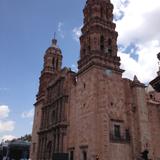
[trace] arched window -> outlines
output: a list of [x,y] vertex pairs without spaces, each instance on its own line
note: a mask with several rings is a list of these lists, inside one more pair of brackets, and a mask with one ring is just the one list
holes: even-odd
[[101,35],[100,40],[100,48],[102,52],[104,49],[104,37],[105,36]]
[[106,7],[106,11],[105,15],[107,16],[105,16],[107,20],[108,18],[108,7]]
[[57,57],[56,65],[56,69],[60,68],[59,67],[59,61]]
[[112,41],[109,37],[108,42],[108,46],[111,46],[112,45]]
[[88,51],[92,50],[91,49],[90,44],[88,47]]
[[87,54],[86,53],[86,49],[84,47],[83,51],[83,55]]
[[52,119],[51,117],[52,121],[53,125],[55,122],[55,111],[56,110],[52,111]]
[[109,38],[108,41],[108,53],[112,54],[112,39]]
[[90,44],[91,46],[90,41],[90,37],[88,37],[88,50],[90,53],[91,47]]
[[101,18],[103,18],[103,7],[101,7],[100,10],[101,14]]
[[53,56],[52,63],[53,69],[55,69],[55,58]]

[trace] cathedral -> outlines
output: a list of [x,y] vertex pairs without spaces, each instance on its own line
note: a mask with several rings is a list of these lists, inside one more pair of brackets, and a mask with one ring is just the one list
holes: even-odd
[[82,34],[80,38],[80,57],[78,61],[78,73],[66,67],[62,68],[62,62],[63,54],[57,44],[57,40],[53,38],[51,46],[46,51],[44,57],[44,64],[39,81],[39,89],[35,105],[35,111],[32,135],[32,142],[30,154],[31,160],[150,160],[160,160],[160,72],[156,78],[150,82],[149,88],[144,84],[140,82],[136,76],[131,80],[121,77],[124,71],[120,67],[120,57],[117,56],[118,47],[117,46],[117,40],[118,34],[115,29],[117,27],[113,21],[113,6],[109,0],[87,0],[83,11],[84,15],[84,23],[81,30]]

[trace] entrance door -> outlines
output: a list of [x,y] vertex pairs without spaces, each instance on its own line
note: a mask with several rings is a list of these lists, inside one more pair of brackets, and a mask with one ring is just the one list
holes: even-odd
[[67,157],[69,157],[68,154],[69,153],[54,153],[53,155],[53,159],[51,160],[69,160],[69,158]]

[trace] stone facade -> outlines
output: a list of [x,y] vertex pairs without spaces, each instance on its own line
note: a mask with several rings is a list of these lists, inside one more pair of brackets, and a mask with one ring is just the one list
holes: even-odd
[[160,160],[160,95],[156,91],[147,89],[145,85],[139,82],[136,75],[133,81],[122,78],[123,71],[120,67],[120,59],[117,55],[117,38],[118,34],[115,30],[116,25],[113,22],[113,6],[109,0],[87,0],[84,10],[84,25],[82,28],[82,34],[80,38],[80,58],[78,62],[78,72],[76,73],[67,68],[61,68],[62,60],[62,55],[61,51],[57,46],[57,41],[54,39],[51,46],[47,50],[44,57],[44,67],[41,73],[39,91],[37,95],[37,101],[35,104],[35,114],[32,135],[32,143],[30,155],[32,160],[57,160],[60,158],[74,160],[138,160],[142,152],[149,151],[148,157],[153,160]]

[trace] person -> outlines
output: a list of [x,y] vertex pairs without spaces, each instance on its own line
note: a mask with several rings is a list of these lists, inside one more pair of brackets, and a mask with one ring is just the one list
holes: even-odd
[[149,152],[146,148],[141,154],[141,158],[144,160],[150,160],[148,158],[148,154]]

